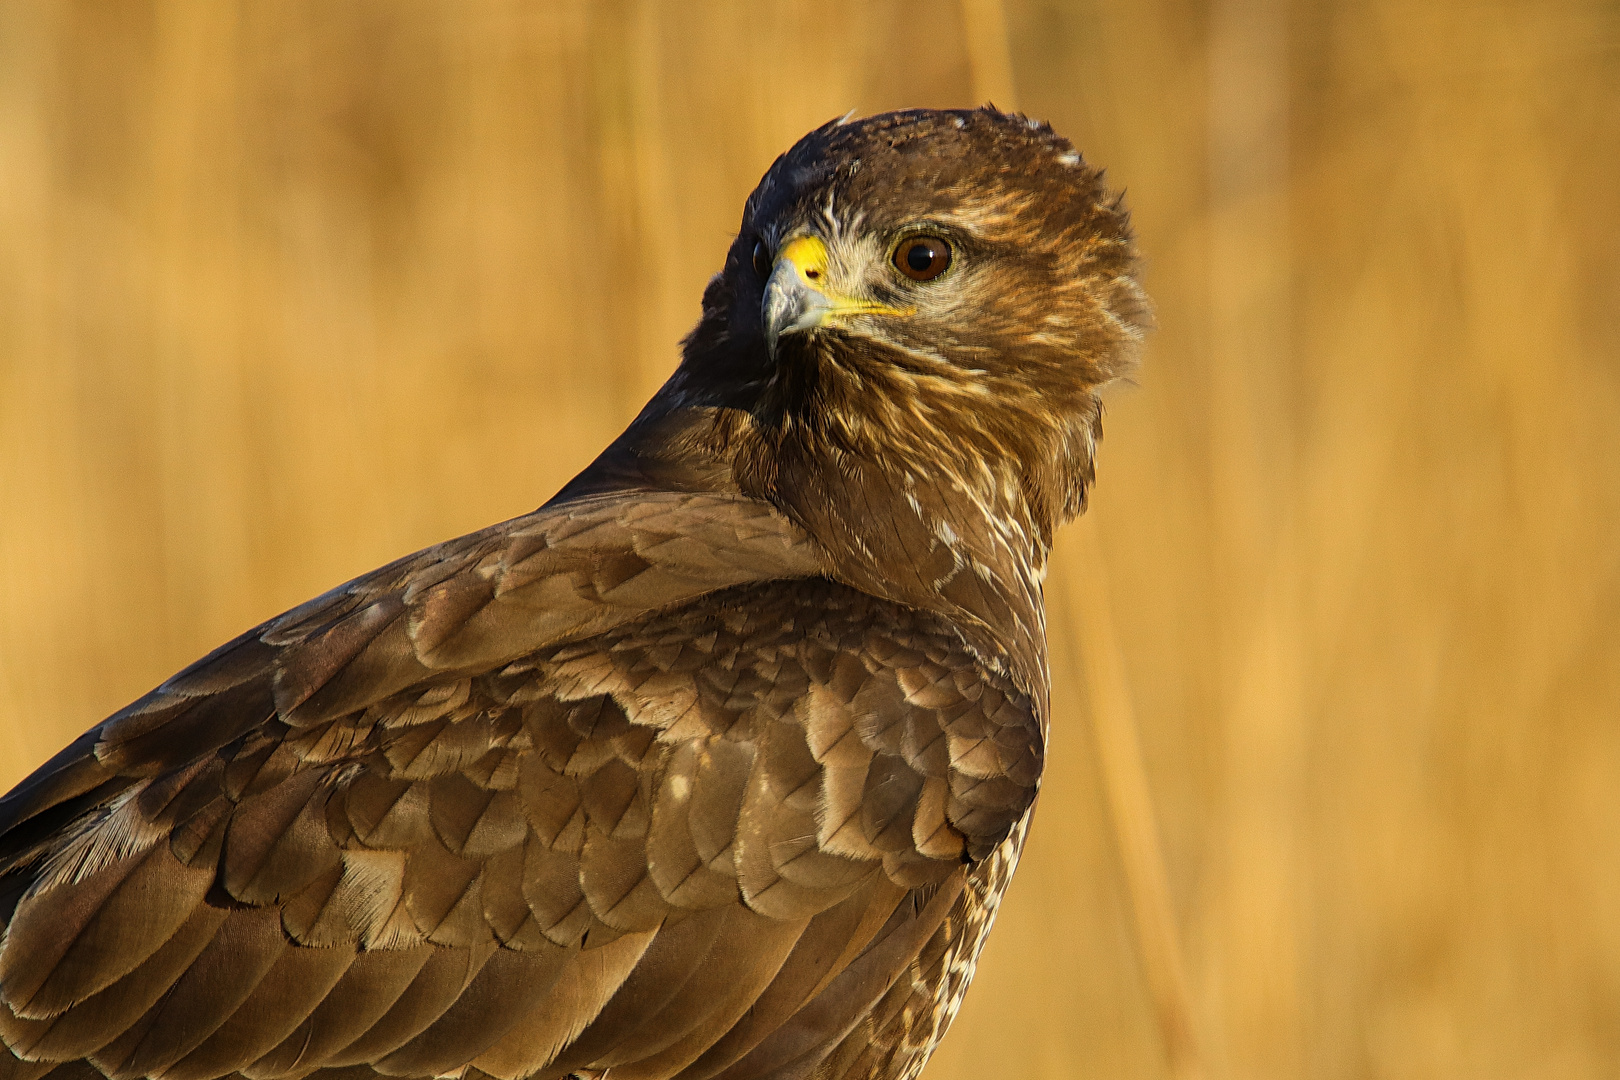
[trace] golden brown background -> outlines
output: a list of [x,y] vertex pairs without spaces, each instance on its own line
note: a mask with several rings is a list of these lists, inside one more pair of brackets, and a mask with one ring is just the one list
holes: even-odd
[[981,0],[680,3],[332,0],[0,3],[0,790],[84,728],[242,628],[395,555],[536,506],[611,438],[666,374],[758,174],[803,131],[845,110],[1012,101],[1057,125],[1130,192],[1160,319],[1137,384],[1114,391],[1093,513],[1063,544],[1051,587],[1056,718],[1051,772],[1025,863],[960,1020],[927,1074],[934,1080],[1034,1077],[1588,1078],[1620,1076],[1620,4],[1613,0]]

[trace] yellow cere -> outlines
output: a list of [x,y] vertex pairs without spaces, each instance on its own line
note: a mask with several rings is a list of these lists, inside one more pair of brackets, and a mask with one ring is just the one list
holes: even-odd
[[778,263],[784,260],[793,265],[802,281],[818,291],[824,292],[829,259],[827,246],[820,237],[808,235],[794,238],[781,248],[777,256]]

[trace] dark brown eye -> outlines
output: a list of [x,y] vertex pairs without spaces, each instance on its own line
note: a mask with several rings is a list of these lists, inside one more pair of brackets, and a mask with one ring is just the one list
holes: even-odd
[[768,247],[762,239],[757,239],[753,248],[752,259],[754,269],[761,279],[768,279],[772,271],[772,261]]
[[894,251],[893,262],[897,269],[908,278],[919,282],[932,280],[944,273],[951,263],[952,253],[950,246],[946,241],[936,236],[921,235],[905,238]]

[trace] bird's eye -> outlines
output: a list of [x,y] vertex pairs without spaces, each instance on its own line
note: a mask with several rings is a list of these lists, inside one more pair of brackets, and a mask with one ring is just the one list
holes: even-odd
[[952,252],[950,245],[938,236],[920,235],[906,238],[896,248],[893,258],[894,266],[908,278],[920,282],[929,281],[939,277],[951,264]]
[[772,271],[772,262],[770,250],[762,239],[756,239],[753,249],[752,258],[754,269],[761,279],[768,279]]

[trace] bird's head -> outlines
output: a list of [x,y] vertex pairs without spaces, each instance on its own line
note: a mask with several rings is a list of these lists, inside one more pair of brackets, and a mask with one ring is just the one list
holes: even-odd
[[731,313],[759,326],[769,358],[786,368],[811,357],[864,370],[879,362],[929,374],[971,395],[1023,386],[1058,391],[1077,385],[1095,386],[1121,373],[1145,310],[1132,274],[1134,260],[1127,216],[1073,147],[1044,124],[982,108],[959,111],[907,111],[825,126],[807,136],[773,165],[747,203],[741,231],[729,254],[724,276],[735,281]]
[[763,428],[789,441],[810,439],[841,459],[926,471],[943,467],[959,481],[974,473],[996,485],[1014,484],[1046,530],[1079,511],[1089,482],[1100,408],[1094,391],[1128,371],[1149,314],[1134,275],[1135,254],[1126,211],[1069,143],[1045,124],[988,110],[911,110],[828,124],[808,135],[775,162],[746,203],[741,229],[705,296],[703,320],[687,342],[681,393],[748,410]]

